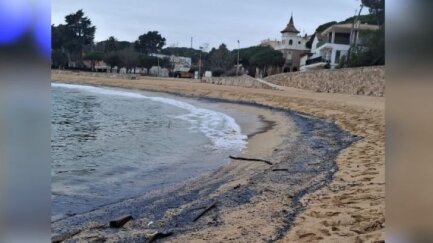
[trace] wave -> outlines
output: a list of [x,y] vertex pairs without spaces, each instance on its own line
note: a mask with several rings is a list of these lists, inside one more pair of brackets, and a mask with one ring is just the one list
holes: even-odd
[[240,126],[236,123],[235,119],[223,113],[203,108],[197,107],[188,103],[173,99],[162,97],[152,97],[137,93],[126,91],[91,86],[59,83],[51,83],[52,87],[57,87],[74,89],[78,89],[83,91],[105,95],[119,96],[132,98],[145,99],[170,105],[188,111],[189,113],[174,117],[187,121],[191,124],[190,130],[193,132],[200,132],[210,139],[213,144],[216,148],[231,149],[236,148],[240,150],[245,149],[247,136],[242,134]]

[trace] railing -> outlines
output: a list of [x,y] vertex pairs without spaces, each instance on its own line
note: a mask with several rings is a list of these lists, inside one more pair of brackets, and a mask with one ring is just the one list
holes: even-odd
[[324,63],[329,63],[330,61],[325,59],[322,57],[318,57],[316,58],[310,59],[306,61],[306,65],[309,65],[317,63],[326,62]]

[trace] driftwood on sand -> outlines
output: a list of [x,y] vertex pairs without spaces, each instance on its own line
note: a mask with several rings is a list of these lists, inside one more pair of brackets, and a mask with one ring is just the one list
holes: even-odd
[[193,222],[197,221],[200,218],[206,213],[210,210],[214,208],[216,206],[216,202],[214,202],[207,207],[199,214],[193,219]]
[[167,237],[173,235],[173,232],[155,232],[148,240],[147,242],[149,243],[155,241],[155,240]]
[[130,215],[125,215],[109,222],[110,227],[113,228],[119,228],[123,227],[126,223],[133,219],[134,218]]
[[251,161],[256,161],[263,162],[270,165],[273,165],[273,163],[269,161],[261,159],[247,158],[242,157],[238,157],[232,156],[230,154],[229,158],[236,160]]
[[287,172],[290,170],[288,169],[280,168],[282,169],[278,168],[276,169],[271,170],[274,171],[287,171]]

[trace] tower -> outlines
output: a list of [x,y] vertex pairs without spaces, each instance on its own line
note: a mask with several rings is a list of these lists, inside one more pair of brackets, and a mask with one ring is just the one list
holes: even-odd
[[305,49],[300,45],[299,41],[304,39],[297,35],[301,32],[296,29],[296,28],[294,24],[293,15],[292,15],[289,22],[285,28],[281,31],[282,37],[282,44],[288,49],[296,49],[294,50],[301,49]]
[[300,62],[300,55],[301,55],[308,51],[306,44],[307,40],[299,35],[300,31],[296,28],[294,23],[293,14],[292,14],[288,24],[285,28],[281,31],[282,37],[281,43],[279,49],[283,54],[286,60],[286,63],[283,70],[290,71],[295,71],[299,70]]
[[285,28],[280,32],[284,35],[282,36],[287,35],[295,35],[295,36],[301,32],[297,30],[294,24],[293,17],[293,15],[292,14],[289,22]]

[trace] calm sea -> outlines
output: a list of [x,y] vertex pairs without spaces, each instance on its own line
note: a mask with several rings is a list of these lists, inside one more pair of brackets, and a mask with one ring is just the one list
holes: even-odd
[[153,190],[175,185],[192,177],[204,174],[226,163],[229,154],[236,154],[246,146],[246,139],[235,119],[224,113],[199,104],[201,102],[150,93],[110,88],[53,83],[52,92],[52,220],[90,211],[104,205],[140,195]]

